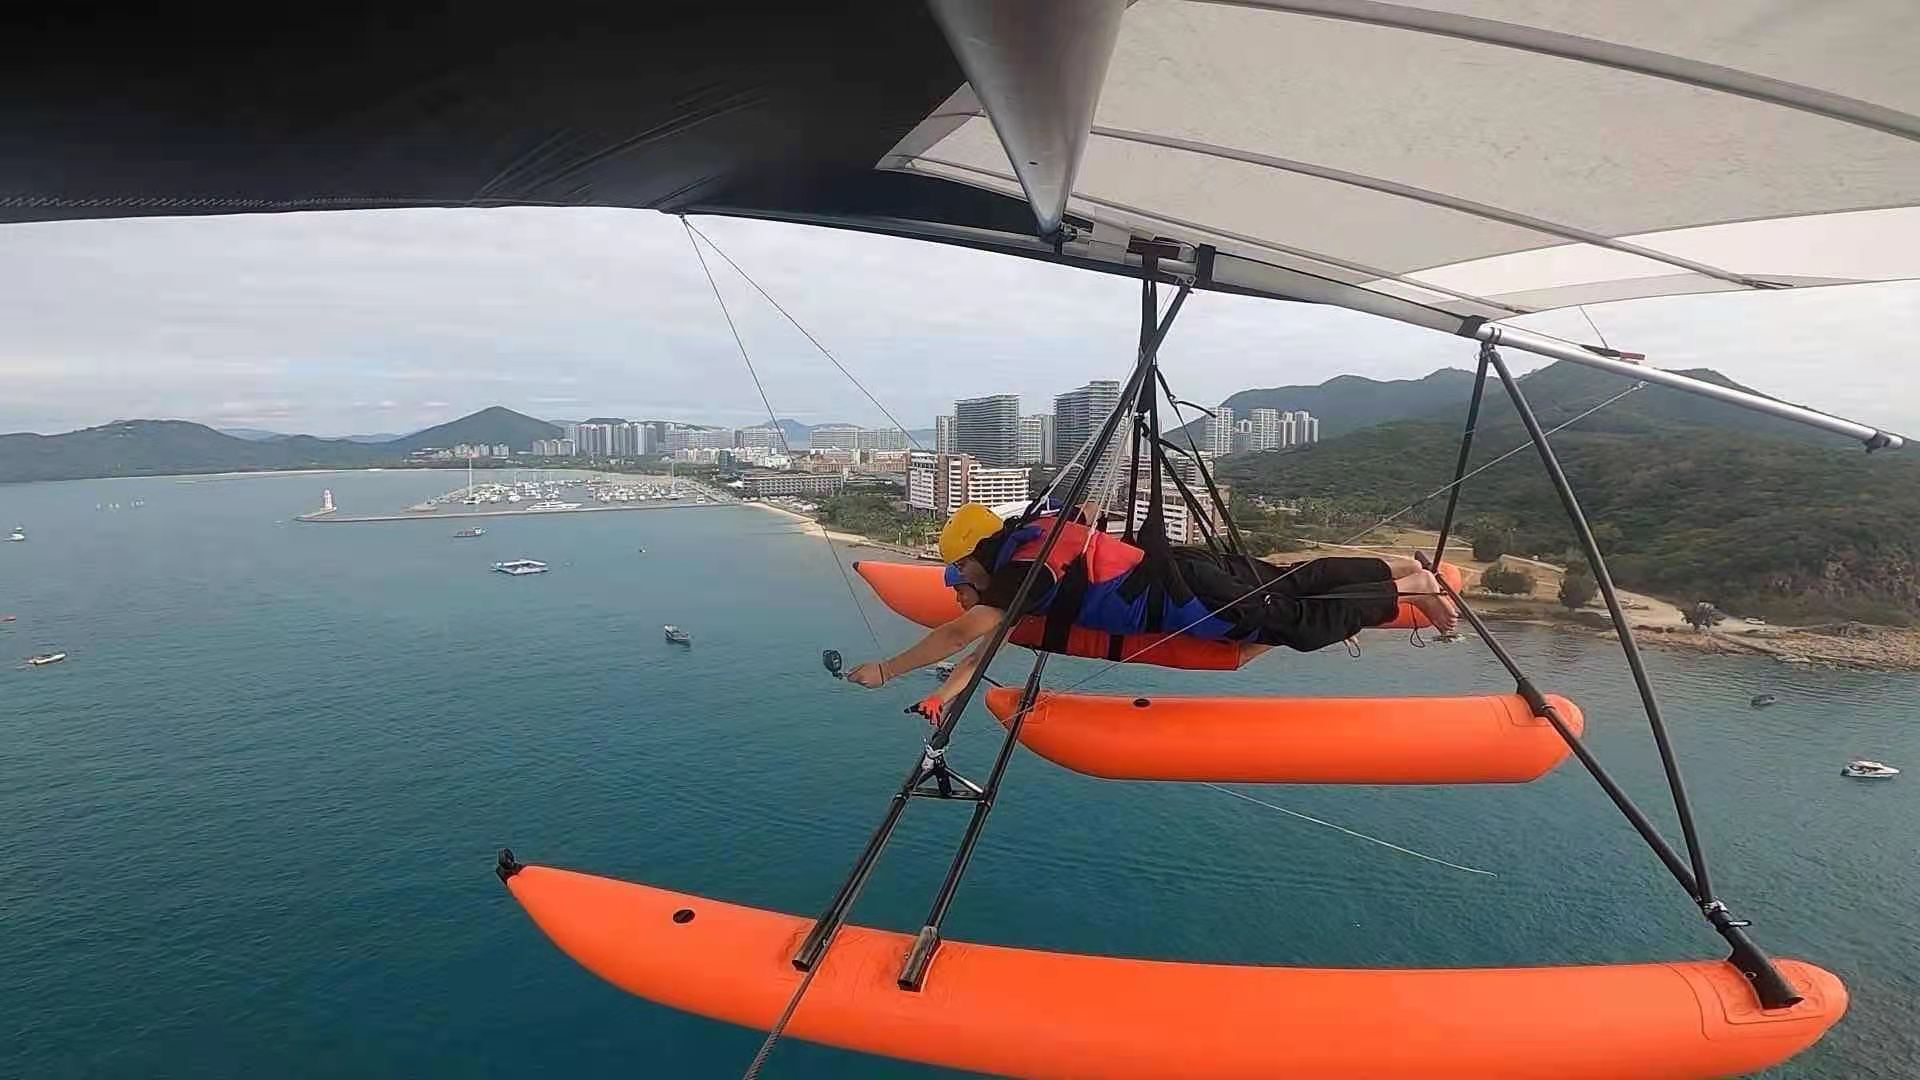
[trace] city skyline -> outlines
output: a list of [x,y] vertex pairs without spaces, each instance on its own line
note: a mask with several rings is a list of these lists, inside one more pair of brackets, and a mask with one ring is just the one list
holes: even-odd
[[[61,432],[127,418],[186,418],[217,426],[330,436],[411,431],[499,402],[532,415],[581,419],[606,414],[745,426],[767,415],[674,219],[649,213],[582,209],[352,212],[10,225],[0,246],[0,319],[10,330],[0,357],[0,431]],[[711,233],[898,417],[939,415],[950,401],[995,387],[1037,405],[1063,387],[1123,373],[1137,343],[1137,295],[1124,279],[911,241],[765,222],[713,221]],[[1667,369],[1707,367],[1767,393],[1903,430],[1920,429],[1920,384],[1894,377],[1906,343],[1920,334],[1920,283],[1641,300],[1524,317],[1518,325],[1586,342],[1599,334]],[[1390,380],[1472,365],[1471,343],[1346,312],[1197,292],[1164,347],[1168,376],[1183,399],[1215,402],[1247,387],[1317,383],[1344,373]],[[746,288],[722,280],[769,399],[782,417],[881,426],[885,418]],[[1508,357],[1518,372],[1539,365],[1518,354]]]

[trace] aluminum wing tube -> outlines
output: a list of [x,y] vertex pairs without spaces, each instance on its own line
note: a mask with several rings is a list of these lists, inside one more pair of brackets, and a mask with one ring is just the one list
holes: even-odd
[[1861,441],[1869,450],[1901,447],[1905,441],[1902,436],[1866,425],[1779,400],[1710,383],[1625,360],[1605,356],[1582,347],[1514,327],[1483,323],[1461,333],[1497,345],[1592,367],[1626,377],[1692,393],[1847,436]]
[[929,0],[929,7],[988,116],[1035,213],[1039,234],[1051,238],[1061,225],[1120,28],[1126,0]]

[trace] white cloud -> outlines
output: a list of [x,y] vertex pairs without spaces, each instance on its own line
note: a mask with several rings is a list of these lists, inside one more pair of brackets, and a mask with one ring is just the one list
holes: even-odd
[[[0,225],[0,430],[58,430],[137,415],[227,420],[238,402],[271,405],[245,411],[271,426],[324,433],[425,426],[495,403],[538,414],[666,417],[750,424],[766,414],[677,221],[642,211],[518,209],[483,211],[421,210]],[[703,219],[699,224],[910,426],[925,426],[957,396],[1014,391],[1032,411],[1086,379],[1121,376],[1132,353],[1137,305],[1135,286],[1119,278],[939,245],[769,223]],[[1897,429],[1920,430],[1920,384],[1900,376],[1920,327],[1920,284],[1665,299],[1592,307],[1589,313],[1614,346],[1648,352],[1659,367],[1710,366],[1765,391]],[[1318,382],[1344,372],[1399,379],[1473,362],[1472,343],[1335,309],[1199,293],[1166,343],[1167,372],[1181,396],[1206,403],[1247,387]],[[879,413],[725,265],[714,259],[714,273],[774,407],[789,417],[880,422]],[[1582,340],[1593,337],[1577,311],[1533,317],[1525,325]]]

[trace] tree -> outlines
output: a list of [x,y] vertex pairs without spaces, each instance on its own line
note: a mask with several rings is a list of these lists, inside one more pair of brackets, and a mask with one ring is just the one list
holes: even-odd
[[1594,579],[1586,573],[1569,572],[1563,577],[1558,593],[1559,602],[1570,610],[1577,610],[1593,600],[1597,590]]
[[1534,580],[1531,575],[1524,571],[1497,565],[1488,568],[1482,575],[1480,581],[1482,587],[1491,592],[1507,595],[1526,595],[1532,592],[1534,585]]
[[1472,538],[1472,551],[1474,559],[1481,562],[1493,562],[1507,551],[1508,534],[1503,530],[1489,528],[1476,531]]

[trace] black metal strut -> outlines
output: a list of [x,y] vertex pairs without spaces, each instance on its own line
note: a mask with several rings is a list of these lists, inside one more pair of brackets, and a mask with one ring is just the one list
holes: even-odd
[[[1731,947],[1730,961],[1752,984],[1757,996],[1765,1008],[1785,1008],[1797,1003],[1803,998],[1777,969],[1766,953],[1743,932],[1748,923],[1734,918],[1726,905],[1704,893],[1692,869],[1594,755],[1520,667],[1515,659],[1461,595],[1436,573],[1441,588],[1515,681],[1517,691],[1527,702],[1533,714],[1547,720],[1619,810]],[[1423,552],[1415,556],[1429,570],[1435,565]]]
[[1448,500],[1433,558],[1437,562],[1445,560],[1445,549],[1454,523],[1462,485],[1469,462],[1471,448],[1478,421],[1491,354],[1495,348],[1489,343],[1483,343],[1479,353],[1476,375],[1457,458],[1455,474],[1448,493]]
[[[1080,504],[1121,422],[1131,414],[1154,369],[1159,348],[1191,292],[1191,282],[1182,282],[1164,317],[1143,338],[1132,373],[1116,405],[1095,436],[1081,470],[1069,487],[1063,506],[995,629],[987,637],[971,676],[946,709],[939,723],[927,739],[921,755],[889,802],[887,810],[831,901],[817,918],[791,960],[796,968],[805,971],[817,964],[868,881],[909,800],[925,793],[920,787],[925,780],[951,777],[944,758],[954,728],[1029,599],[1048,557],[1059,540],[1073,508]],[[1157,275],[1161,246],[1148,243],[1142,250],[1143,290],[1150,288]],[[1143,304],[1143,320],[1152,320],[1155,309]],[[969,830],[977,842],[978,830]]]
[[1729,960],[1750,982],[1763,1008],[1786,1008],[1803,998],[1745,931],[1748,922],[1737,919],[1713,891],[1702,846],[1667,727],[1610,574],[1587,519],[1547,437],[1522,390],[1495,347],[1484,343],[1439,546],[1431,559],[1423,552],[1416,556],[1423,566],[1435,572],[1454,516],[1489,367],[1498,375],[1558,496],[1591,567],[1617,633],[1656,742],[1688,854],[1684,860],[1549,703],[1464,598],[1436,572],[1435,579],[1507,671],[1535,714],[1546,719],[1731,948]]

